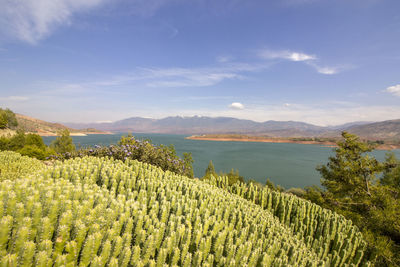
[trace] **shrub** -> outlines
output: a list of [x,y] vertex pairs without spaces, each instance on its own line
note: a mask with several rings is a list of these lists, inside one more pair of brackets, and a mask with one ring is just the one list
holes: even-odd
[[[30,158],[25,156],[22,156],[18,153],[13,152],[9,151],[0,152],[0,181],[8,179],[13,180],[17,178],[23,177],[29,174],[35,173],[45,167],[43,163],[35,159]],[[1,206],[0,211],[1,213]]]
[[112,157],[112,158],[124,161],[129,159],[141,161],[159,167],[164,170],[168,170],[178,174],[184,175],[191,178],[193,177],[192,159],[190,153],[184,153],[184,159],[180,159],[176,154],[175,148],[171,145],[169,146],[161,145],[157,146],[153,144],[148,140],[137,140],[131,135],[121,137],[121,138],[117,145],[101,146],[96,145],[94,148],[83,148],[77,151],[64,153],[55,155],[48,157],[51,159],[61,159],[61,160],[85,156],[106,157]]
[[59,132],[60,137],[59,135],[54,141],[51,142],[50,147],[57,153],[61,153],[59,154],[66,153],[70,153],[75,151],[77,149],[76,148],[71,137],[70,138],[70,133],[68,129],[64,129]]

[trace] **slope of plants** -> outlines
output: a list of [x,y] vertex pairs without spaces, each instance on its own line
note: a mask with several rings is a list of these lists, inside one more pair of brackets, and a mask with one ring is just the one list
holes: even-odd
[[18,153],[10,151],[4,151],[0,153],[0,181],[8,179],[8,180],[12,180],[23,177],[36,172],[44,168],[46,166],[42,162],[36,159],[25,156],[22,156]]
[[238,183],[230,185],[228,177],[223,177],[217,176],[205,181],[239,196],[257,205],[276,216],[282,224],[286,225],[292,232],[292,234],[303,240],[307,247],[313,250],[317,255],[321,257],[325,256],[329,257],[333,266],[341,266],[344,264],[351,264],[356,257],[357,262],[368,262],[369,255],[364,255],[367,245],[362,235],[357,227],[353,225],[351,221],[336,213],[293,195],[279,192],[272,190],[268,187],[259,187],[252,184]]
[[[313,248],[303,233],[312,231],[308,225],[320,224],[323,220],[317,220],[312,215],[316,208],[307,209],[302,223],[298,220],[298,235],[291,225],[297,221],[280,220],[273,215],[274,204],[268,209],[215,186],[169,172],[145,163],[129,160],[124,162],[106,158],[83,157],[56,163],[53,167],[40,170],[36,174],[13,180],[5,180],[0,183],[0,257],[4,266],[59,266],[63,265],[76,266],[273,266],[338,266],[346,263],[350,266],[364,264],[362,242],[355,237],[343,241],[338,237],[347,236],[349,229],[358,237],[357,230],[345,221],[335,221],[336,215],[329,213],[324,214],[338,229],[322,233],[335,235],[347,250],[337,246],[329,250]],[[324,248],[333,241],[319,238],[318,245]],[[290,218],[294,213],[281,208],[279,215]],[[281,198],[281,206],[293,206],[292,201]]]

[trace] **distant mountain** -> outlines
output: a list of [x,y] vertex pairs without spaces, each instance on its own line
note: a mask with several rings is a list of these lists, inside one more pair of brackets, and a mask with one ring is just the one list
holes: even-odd
[[380,140],[378,139],[387,140],[400,140],[400,119],[396,120],[391,120],[379,122],[372,123],[364,125],[353,126],[347,129],[350,133],[353,133],[368,139]]
[[352,122],[339,125],[333,126],[329,126],[327,127],[333,130],[345,130],[350,129],[348,128],[355,126],[359,126],[374,123],[373,121],[355,121],[357,122]]
[[177,116],[175,117],[168,117],[161,119],[152,119],[136,117],[126,119],[110,123],[91,123],[87,124],[65,123],[67,126],[78,128],[86,128],[93,127],[101,130],[117,132],[158,133],[193,134],[206,134],[225,133],[244,134],[263,135],[285,137],[315,136],[325,131],[325,127],[317,126],[301,122],[287,121],[267,121],[262,123],[249,120],[238,119],[229,117],[205,117],[201,116],[185,117]]
[[290,121],[274,121],[258,122],[228,117],[208,117],[200,116],[186,117],[176,116],[159,119],[155,119],[136,117],[129,118],[110,123],[92,123],[86,124],[78,123],[65,123],[65,125],[74,128],[94,128],[105,131],[118,132],[155,133],[163,133],[196,135],[203,134],[240,134],[273,137],[340,137],[341,131],[345,130],[367,139],[400,140],[400,120],[396,120],[379,122],[353,122],[331,127],[322,127],[302,122]]
[[48,122],[20,114],[15,114],[18,122],[18,127],[23,129],[28,132],[35,133],[45,136],[49,135],[50,136],[55,135],[61,130],[68,129],[72,135],[83,135],[87,134],[104,133],[93,128],[83,129],[79,130],[71,128],[59,123],[54,123]]

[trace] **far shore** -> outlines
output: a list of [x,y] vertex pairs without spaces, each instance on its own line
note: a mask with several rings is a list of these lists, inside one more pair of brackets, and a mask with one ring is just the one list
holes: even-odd
[[[337,147],[337,144],[335,142],[327,141],[311,141],[295,140],[287,138],[271,138],[252,136],[247,136],[229,137],[214,135],[209,136],[207,135],[195,135],[184,138],[186,139],[193,140],[216,141],[222,141],[245,142],[249,142],[272,143],[287,143],[306,144],[319,145],[325,147]],[[383,144],[376,147],[376,149],[381,150],[387,150],[400,149],[400,145],[387,144]]]
[[[108,132],[70,132],[70,136],[80,136],[97,135],[111,135],[114,133]],[[60,136],[56,133],[50,132],[39,132],[35,134],[37,134],[41,136],[47,136],[45,137],[52,136]]]

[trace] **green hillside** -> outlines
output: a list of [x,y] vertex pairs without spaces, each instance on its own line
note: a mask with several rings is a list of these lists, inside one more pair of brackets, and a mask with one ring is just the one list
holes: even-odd
[[[123,162],[105,158],[83,157],[56,163],[50,167],[39,166],[37,170],[28,175],[21,173],[18,177],[2,177],[0,184],[0,255],[2,266],[157,266],[344,266],[369,265],[364,255],[365,245],[361,235],[351,222],[336,214],[296,197],[270,191],[250,189],[244,192],[241,186],[227,188],[223,179],[214,180],[209,183],[181,176],[141,162],[130,160]],[[0,156],[0,166],[6,165],[18,158],[18,154]],[[21,165],[25,164],[26,158],[21,158]]]

